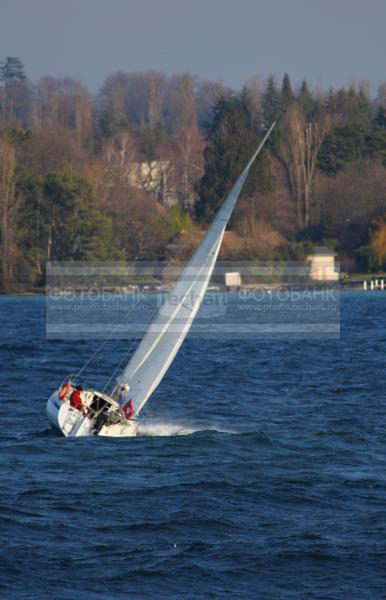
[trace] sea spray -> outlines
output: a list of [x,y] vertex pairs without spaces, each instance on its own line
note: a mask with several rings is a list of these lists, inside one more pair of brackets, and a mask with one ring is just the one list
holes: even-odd
[[191,435],[199,432],[208,431],[231,434],[235,432],[211,425],[200,425],[176,423],[166,421],[144,420],[139,422],[137,436],[161,437],[182,436]]

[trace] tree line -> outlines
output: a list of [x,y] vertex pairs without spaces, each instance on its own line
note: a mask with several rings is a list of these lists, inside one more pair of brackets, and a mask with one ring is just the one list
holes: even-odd
[[254,165],[231,223],[231,231],[222,250],[224,258],[272,259],[301,258],[312,244],[326,244],[336,250],[345,270],[374,270],[386,267],[386,84],[380,85],[376,98],[371,98],[366,83],[333,90],[312,89],[305,80],[295,89],[287,73],[281,81],[252,79],[238,92],[217,83],[203,81],[188,74],[169,76],[156,72],[116,73],[108,77],[94,97],[79,81],[48,76],[32,85],[19,58],[7,57],[0,64],[0,288],[3,292],[44,286],[45,262],[59,260],[153,259],[184,256],[197,239],[272,121],[278,123],[258,162]]

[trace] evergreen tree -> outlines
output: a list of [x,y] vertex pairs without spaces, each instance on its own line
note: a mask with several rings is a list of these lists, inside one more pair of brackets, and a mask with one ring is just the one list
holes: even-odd
[[32,90],[24,72],[24,67],[20,59],[16,57],[7,57],[7,59],[0,64],[0,80],[4,85],[2,90],[0,90],[0,119],[6,121],[19,121],[23,128],[31,125],[33,109],[33,103]]
[[46,206],[48,236],[47,245],[47,260],[69,260],[112,259],[119,258],[120,254],[115,245],[112,233],[110,220],[98,210],[96,197],[90,183],[85,179],[69,172],[59,172],[48,175],[44,185],[44,195]]
[[16,57],[7,57],[6,60],[0,63],[0,80],[6,82],[14,80],[18,81],[22,81],[26,79],[26,76],[24,72],[24,66],[20,58]]
[[107,110],[105,110],[100,113],[97,123],[97,136],[101,138],[106,138],[108,137],[117,131],[126,130],[131,131],[131,127],[127,119],[114,119],[113,113]]
[[366,92],[362,86],[357,92],[356,87],[352,86],[347,90],[343,88],[335,91],[330,88],[325,105],[325,110],[330,113],[334,113],[340,116],[345,124],[356,124],[368,127],[374,116],[374,111],[373,106]]
[[314,114],[315,110],[315,102],[306,80],[303,80],[298,95],[297,100],[301,108],[306,119],[309,120],[316,115]]
[[286,72],[283,78],[281,92],[280,96],[281,102],[281,106],[282,110],[286,110],[290,106],[294,100],[294,96],[289,76]]
[[386,110],[384,107],[380,106],[377,112],[375,121],[377,125],[383,128],[386,128]]
[[357,94],[357,105],[359,114],[365,119],[371,121],[374,117],[374,108],[371,100],[366,90],[363,86],[360,86],[359,91]]
[[49,175],[45,180],[32,174],[24,166],[18,166],[17,171],[15,201],[18,207],[15,231],[15,241],[18,247],[24,249],[15,256],[13,287],[38,286],[44,283],[46,260],[111,260],[123,258],[123,254],[117,248],[113,238],[110,220],[99,211],[91,185],[83,178],[68,172],[60,172]]
[[384,165],[386,162],[386,132],[384,128],[380,126],[374,126],[369,128],[359,124],[354,123],[334,128],[326,138],[321,146],[318,158],[318,167],[323,171],[331,175],[334,175],[345,168],[348,164],[356,160],[377,158],[382,160]]
[[41,178],[33,175],[24,167],[17,168],[16,195],[17,201],[19,208],[17,222],[17,238],[19,247],[23,247],[23,254],[19,259],[17,265],[17,273],[19,281],[27,282],[31,285],[42,283],[45,267],[48,232],[45,201],[43,195],[43,182]]
[[273,76],[270,76],[268,79],[263,96],[262,100],[263,114],[266,128],[269,126],[280,117],[281,111],[281,99],[279,90]]
[[[198,186],[199,199],[196,205],[196,213],[199,218],[205,218],[209,217],[232,187],[257,145],[257,137],[249,128],[249,120],[247,110],[242,96],[237,96],[231,93],[222,93],[213,109],[213,120],[208,131],[209,143],[204,152],[204,174]],[[251,169],[250,175],[243,190],[242,195],[247,196],[252,195],[258,188],[262,191],[271,191],[271,184],[268,163],[263,154]]]

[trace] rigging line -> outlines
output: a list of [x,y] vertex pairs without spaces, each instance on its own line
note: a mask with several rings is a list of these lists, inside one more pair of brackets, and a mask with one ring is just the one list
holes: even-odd
[[132,348],[129,348],[129,349],[123,356],[116,367],[112,374],[107,381],[103,389],[103,391],[106,391],[107,388],[113,379],[118,370],[120,369],[123,362],[127,360],[128,355],[132,352]]
[[74,378],[78,378],[92,361],[104,346],[110,338],[106,338],[102,343],[97,349],[78,371],[76,373]]
[[79,377],[94,359],[97,355],[100,352],[107,342],[111,341],[112,337],[117,330],[128,318],[130,314],[130,311],[126,311],[121,321],[116,324],[111,331],[110,335],[104,340],[88,360],[84,364],[75,375],[75,377]]
[[[76,372],[75,377],[79,377],[92,362],[98,354],[107,343],[107,342],[111,341],[112,337],[117,330],[130,316],[130,312],[126,311],[121,321],[115,325],[110,334],[100,345],[87,361],[83,365],[80,369]],[[130,352],[131,348],[129,351]]]

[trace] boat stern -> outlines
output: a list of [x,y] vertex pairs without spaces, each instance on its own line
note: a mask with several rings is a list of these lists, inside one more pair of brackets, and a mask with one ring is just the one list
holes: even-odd
[[59,397],[58,391],[55,391],[49,398],[47,402],[46,409],[47,417],[51,425],[56,428],[60,430],[59,419],[59,413],[62,407],[62,403]]

